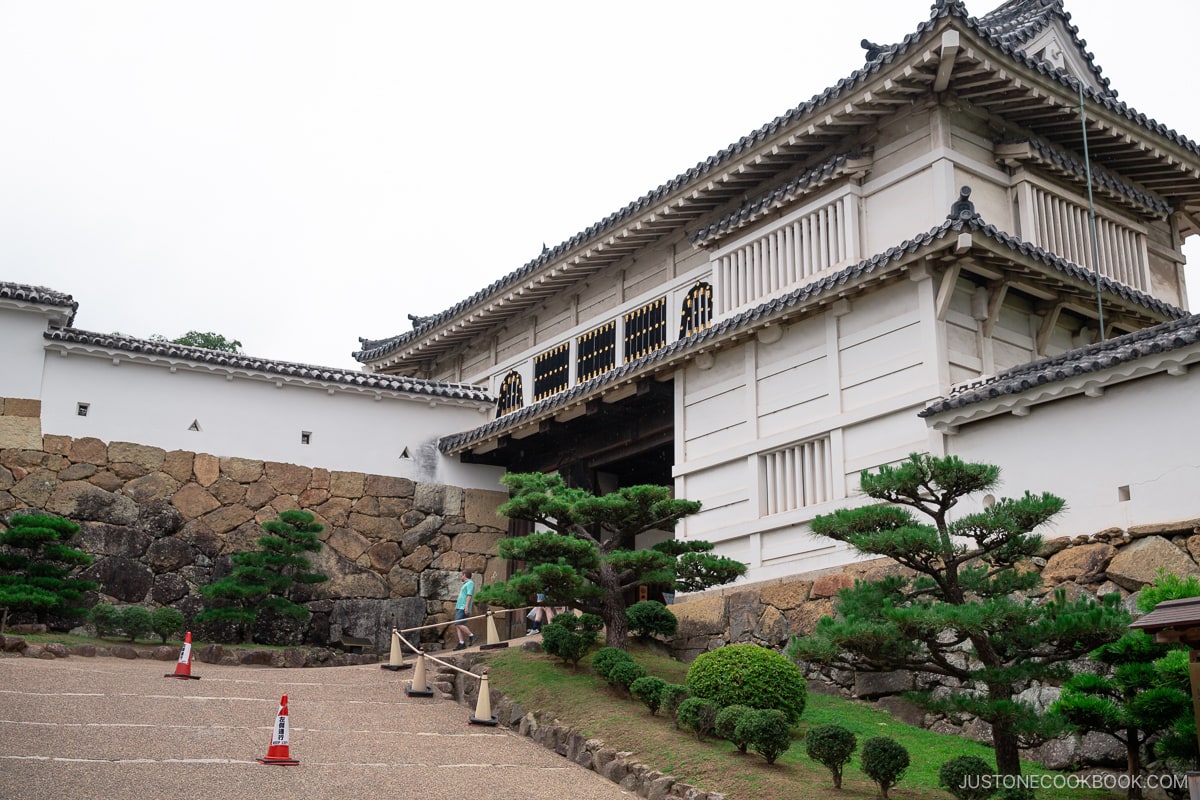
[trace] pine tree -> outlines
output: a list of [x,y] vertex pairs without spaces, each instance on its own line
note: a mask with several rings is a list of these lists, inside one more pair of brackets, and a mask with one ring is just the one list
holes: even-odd
[[673,531],[679,520],[700,510],[699,502],[673,498],[670,487],[650,485],[630,486],[602,496],[566,486],[561,476],[538,473],[511,473],[501,478],[513,495],[497,512],[511,519],[529,520],[551,529],[501,541],[499,546],[502,557],[526,562],[526,567],[507,580],[484,587],[476,594],[479,601],[512,608],[524,606],[535,594],[544,593],[548,604],[571,606],[604,619],[607,645],[624,648],[627,641],[626,592],[641,584],[666,584],[687,592],[730,582],[746,572],[744,563],[711,554],[712,545],[706,542],[670,540],[648,549],[634,549],[637,535],[654,530]]
[[97,583],[70,575],[75,568],[92,563],[91,556],[66,544],[81,530],[77,523],[52,514],[14,514],[8,522],[9,527],[0,536],[0,607],[8,611],[33,613],[41,623],[47,622],[52,614],[69,619],[81,616],[87,611],[82,607],[86,592],[97,588]]
[[213,605],[197,616],[197,621],[204,623],[231,624],[238,630],[243,638],[247,638],[259,613],[268,610],[295,620],[305,620],[308,615],[307,609],[292,600],[294,584],[314,584],[328,580],[328,576],[313,571],[305,553],[319,551],[322,545],[317,535],[324,529],[309,511],[288,510],[283,512],[275,519],[262,524],[263,529],[270,535],[258,538],[259,550],[237,552],[230,557],[234,566],[231,574],[200,589]]
[[[788,654],[798,661],[819,662],[866,671],[912,670],[959,680],[963,689],[936,703],[927,691],[920,698],[927,707],[957,716],[972,715],[990,723],[999,774],[1020,775],[1019,748],[1023,739],[1033,743],[1046,733],[1032,707],[1015,699],[1031,682],[1065,678],[1064,664],[1120,637],[1130,620],[1115,598],[1068,600],[1061,589],[1039,603],[1024,594],[1040,585],[1040,575],[1025,562],[1041,545],[1041,537],[1031,532],[1054,517],[1066,504],[1050,493],[1001,499],[980,511],[951,520],[948,512],[965,496],[994,490],[999,482],[999,467],[915,454],[901,464],[862,474],[861,489],[867,496],[890,503],[843,510],[813,520],[813,532],[850,544],[861,554],[887,556],[908,568],[912,576],[892,576],[876,582],[860,582],[839,594],[836,616],[822,619],[811,636],[794,638]],[[910,508],[929,518],[933,524],[919,522]]]

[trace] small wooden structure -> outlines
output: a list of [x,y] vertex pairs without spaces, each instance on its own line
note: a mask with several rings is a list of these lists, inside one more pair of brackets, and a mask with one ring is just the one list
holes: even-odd
[[[1178,600],[1160,602],[1153,610],[1130,625],[1130,629],[1139,629],[1153,634],[1156,642],[1185,644],[1190,650],[1189,667],[1190,685],[1194,715],[1197,721],[1197,738],[1200,745],[1200,598],[1186,598]],[[1187,776],[1190,800],[1200,800],[1200,773],[1189,772]]]

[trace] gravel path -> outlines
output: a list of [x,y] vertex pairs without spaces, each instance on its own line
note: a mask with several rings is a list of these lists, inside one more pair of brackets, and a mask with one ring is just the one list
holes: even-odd
[[[633,797],[610,782],[505,729],[469,726],[471,710],[447,700],[406,697],[410,671],[391,673],[375,665],[295,670],[193,664],[198,680],[168,680],[162,676],[175,665],[158,661],[72,658],[55,660],[0,658],[0,800],[135,798],[142,800],[269,800],[486,798],[490,800],[614,800]],[[289,695],[290,753],[300,766],[263,766],[254,760],[265,755],[282,694]]]

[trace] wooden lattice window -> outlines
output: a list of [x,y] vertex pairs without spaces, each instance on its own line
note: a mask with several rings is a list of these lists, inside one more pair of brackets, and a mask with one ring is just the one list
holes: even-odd
[[660,298],[624,315],[624,358],[626,362],[636,359],[665,345],[666,341],[666,298]]
[[578,337],[577,342],[577,381],[582,382],[612,369],[615,365],[616,342],[615,337],[616,325],[615,320],[609,322]]
[[705,282],[697,281],[684,298],[682,306],[679,333],[680,339],[708,328],[712,324],[713,312],[713,290],[711,284]]
[[497,411],[500,416],[507,414],[519,409],[523,406],[523,384],[521,376],[515,371],[510,371],[504,378],[500,387]]
[[537,402],[567,388],[569,383],[569,343],[565,342],[560,345],[534,357],[534,369],[533,402]]

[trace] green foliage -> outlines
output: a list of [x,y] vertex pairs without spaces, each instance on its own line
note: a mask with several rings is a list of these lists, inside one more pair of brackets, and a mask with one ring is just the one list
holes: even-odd
[[636,602],[626,610],[626,614],[629,630],[636,635],[643,638],[649,638],[653,636],[672,637],[677,632],[678,622],[674,614],[661,602],[650,600]]
[[1169,573],[1160,568],[1153,583],[1142,588],[1138,595],[1137,604],[1140,611],[1147,613],[1154,610],[1157,605],[1164,601],[1200,597],[1200,578],[1194,575],[1190,575],[1185,578]]
[[150,337],[152,341],[163,342],[171,341],[170,343],[238,354],[242,353],[242,343],[237,340],[231,340],[220,334],[213,332],[203,332],[192,330],[174,339],[169,340],[164,336],[156,334]]
[[211,605],[196,617],[197,621],[212,626],[219,634],[223,629],[229,632],[222,638],[232,638],[231,634],[246,638],[260,612],[267,611],[276,617],[300,622],[308,618],[308,610],[291,599],[295,585],[309,585],[326,581],[328,576],[313,571],[305,553],[318,552],[322,546],[318,536],[324,527],[316,522],[314,515],[307,511],[287,510],[274,519],[261,524],[269,535],[258,538],[258,550],[237,552],[230,558],[234,566],[231,574],[202,588],[201,592]]
[[720,709],[715,720],[715,733],[720,737],[734,744],[741,753],[746,753],[748,744],[746,740],[738,736],[738,725],[742,717],[753,709],[743,705],[735,704]]
[[737,644],[725,646],[698,656],[688,669],[687,684],[692,696],[713,700],[721,707],[738,704],[757,709],[777,709],[783,712],[791,726],[801,718],[807,699],[806,682],[800,669],[779,653],[754,644]]
[[596,615],[586,614],[577,617],[573,614],[558,614],[553,620],[542,627],[542,646],[544,651],[575,667],[597,641],[599,632],[603,627],[603,620]]
[[841,789],[843,769],[850,761],[857,747],[857,739],[853,733],[841,725],[833,724],[826,724],[814,728],[808,731],[804,739],[806,755],[830,769],[835,789]]
[[889,790],[897,784],[904,776],[910,763],[910,757],[906,748],[891,737],[869,737],[863,744],[861,755],[861,770],[879,786],[881,800],[887,800]]
[[96,582],[70,576],[76,568],[92,563],[92,557],[66,544],[80,531],[80,525],[53,514],[35,513],[31,514],[14,514],[9,520],[7,530],[0,534],[0,607],[14,612],[35,615],[39,622],[46,623],[52,614],[70,621],[82,617],[87,612],[83,607],[85,592],[99,588]]
[[609,672],[608,681],[611,685],[620,686],[630,691],[633,683],[640,678],[646,677],[647,673],[646,668],[631,660],[616,663]]
[[769,764],[774,764],[778,757],[787,751],[791,746],[790,727],[785,714],[777,709],[752,709],[740,717],[735,733],[735,738],[744,741],[750,749],[762,755]]
[[661,707],[668,716],[673,720],[675,729],[679,729],[678,710],[681,704],[691,696],[688,688],[684,685],[667,683],[660,692]]
[[[1175,718],[1169,727],[1155,744],[1155,753],[1181,771],[1193,770],[1200,762],[1200,753],[1197,749],[1197,738],[1194,714],[1185,712]],[[1156,685],[1190,695],[1189,652],[1185,649],[1175,649],[1153,662]]]
[[119,628],[131,641],[135,641],[139,638],[143,638],[152,631],[153,627],[151,612],[142,606],[128,606],[120,610],[117,621]]
[[616,664],[624,662],[633,662],[632,658],[627,651],[617,647],[605,646],[596,651],[591,660],[591,666],[601,677],[608,681],[610,671]]
[[641,584],[670,584],[686,592],[729,582],[745,572],[745,564],[710,555],[711,545],[703,542],[673,542],[646,550],[634,550],[637,535],[653,530],[673,531],[679,520],[700,510],[700,503],[674,498],[670,487],[647,485],[624,487],[602,496],[567,486],[559,474],[510,473],[501,478],[512,496],[498,511],[509,518],[531,521],[550,530],[500,541],[500,556],[527,565],[506,580],[481,588],[477,595],[478,601],[509,608],[524,606],[529,596],[542,592],[550,605],[570,606],[603,617],[607,645],[624,648],[629,630],[624,595]]
[[1040,584],[1040,575],[1022,564],[1040,548],[1042,538],[1032,532],[1061,511],[1065,501],[1047,493],[1000,499],[988,508],[952,519],[949,512],[967,495],[995,490],[999,479],[998,467],[916,454],[900,464],[862,474],[863,493],[890,504],[865,506],[815,518],[812,526],[815,533],[851,544],[860,554],[889,556],[912,573],[858,584],[839,593],[835,615],[821,619],[811,635],[793,639],[787,654],[795,660],[867,671],[929,671],[987,689],[981,693],[957,693],[936,703],[927,691],[917,697],[927,707],[953,717],[976,716],[992,725],[994,751],[1001,774],[1020,774],[1019,746],[1040,743],[1052,730],[1015,696],[1032,681],[1057,682],[1064,673],[1063,664],[1121,636],[1130,620],[1114,595],[1099,601],[1086,597],[1070,601],[1060,589],[1045,602],[1034,602],[1026,593]]
[[151,611],[151,628],[153,633],[161,638],[163,643],[176,634],[182,631],[184,623],[184,617],[182,613],[168,606],[161,606]]
[[630,692],[633,697],[644,704],[650,711],[651,715],[655,715],[661,706],[663,689],[668,685],[664,679],[654,676],[643,676],[632,682],[629,687]]
[[939,786],[959,800],[986,800],[997,792],[994,785],[986,784],[978,778],[982,776],[995,775],[994,771],[986,761],[979,757],[966,755],[953,758],[942,764],[939,770]]
[[102,638],[117,632],[119,628],[119,612],[115,607],[109,604],[97,603],[90,611],[89,615],[96,630],[97,636]]
[[694,732],[697,739],[703,741],[714,729],[719,706],[709,700],[697,697],[688,697],[680,703],[676,712],[676,720],[679,726],[690,729]]

